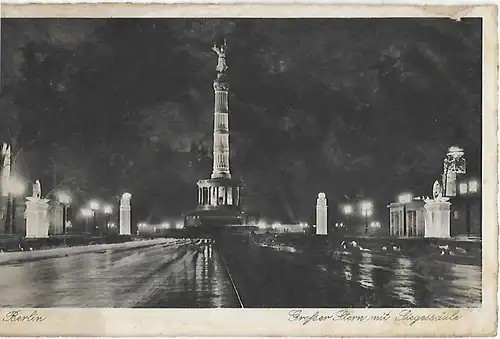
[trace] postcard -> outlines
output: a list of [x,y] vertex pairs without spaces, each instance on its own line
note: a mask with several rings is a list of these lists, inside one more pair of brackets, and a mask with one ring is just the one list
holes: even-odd
[[348,336],[494,336],[497,328],[498,245],[497,191],[498,67],[497,14],[496,6],[380,6],[308,4],[3,4],[1,8],[0,117],[0,336]]

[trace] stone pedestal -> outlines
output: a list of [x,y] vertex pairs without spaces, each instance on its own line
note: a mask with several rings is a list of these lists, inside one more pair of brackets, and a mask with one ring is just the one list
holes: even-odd
[[131,235],[131,207],[130,203],[131,195],[128,193],[124,193],[122,196],[120,203],[120,227],[119,234],[122,235]]
[[37,197],[28,197],[26,203],[26,238],[48,238],[49,224],[48,211],[49,207],[48,203],[50,199],[41,199]]
[[425,225],[425,238],[450,238],[450,208],[451,204],[448,200],[448,198],[441,198],[439,199],[433,199],[425,200],[425,208],[426,212]]
[[318,195],[316,209],[316,234],[319,235],[327,235],[328,231],[328,227],[327,206],[327,202],[325,193],[319,193]]

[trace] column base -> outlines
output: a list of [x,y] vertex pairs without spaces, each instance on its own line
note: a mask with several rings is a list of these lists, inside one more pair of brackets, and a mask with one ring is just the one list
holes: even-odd
[[230,172],[216,172],[211,174],[211,179],[231,179],[231,175]]

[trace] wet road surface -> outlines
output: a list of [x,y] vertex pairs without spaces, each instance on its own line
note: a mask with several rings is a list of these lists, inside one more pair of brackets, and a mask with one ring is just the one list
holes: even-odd
[[0,265],[0,306],[5,307],[119,307],[123,308],[138,307],[152,308],[159,307],[165,308],[204,307],[239,307],[234,291],[223,263],[211,244],[189,240],[181,240],[174,244],[166,244],[137,249],[113,250],[81,254],[22,263]]
[[[406,256],[400,253],[383,253],[350,249],[321,249],[315,246],[309,247],[291,246],[282,244],[242,243],[233,237],[214,245],[197,240],[184,240],[142,248],[113,249],[21,263],[0,264],[0,305],[4,307],[104,307],[141,308],[258,307],[336,307],[481,307],[481,266],[459,264]],[[237,287],[236,294],[231,278]],[[226,262],[231,274],[226,269]]]
[[[270,246],[262,243],[241,243],[236,246],[227,241],[225,246],[221,249],[227,259],[228,265],[246,307],[287,307],[291,308],[318,307],[333,308],[353,307],[481,307],[481,266],[459,264],[406,256],[400,253],[378,253],[367,250],[347,249],[324,251],[313,248],[275,244]],[[257,290],[251,286],[261,286]]]

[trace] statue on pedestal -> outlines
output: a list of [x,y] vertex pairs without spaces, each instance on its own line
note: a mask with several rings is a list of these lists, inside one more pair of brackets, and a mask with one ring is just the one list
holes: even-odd
[[44,238],[48,237],[49,225],[48,211],[49,207],[48,203],[49,199],[42,199],[41,185],[39,180],[36,180],[33,187],[32,197],[27,197],[25,214],[26,218],[26,238]]
[[224,40],[224,44],[219,47],[215,44],[212,46],[212,50],[217,53],[218,57],[218,63],[216,67],[216,70],[220,73],[224,73],[228,68],[226,61],[226,51],[227,47],[226,40]]
[[443,196],[443,188],[440,182],[436,180],[433,185],[432,190],[433,199],[425,199],[425,205],[424,207],[426,211],[425,226],[425,232],[424,236],[428,238],[450,238],[450,209],[451,203],[448,202],[449,198]]
[[32,196],[36,198],[41,198],[41,185],[39,179],[38,181],[37,179],[33,185],[33,191]]
[[437,200],[443,197],[442,186],[438,180],[436,180],[433,184],[433,191],[432,189],[433,194],[433,198],[436,200]]

